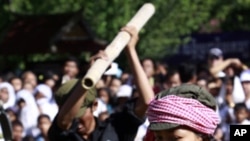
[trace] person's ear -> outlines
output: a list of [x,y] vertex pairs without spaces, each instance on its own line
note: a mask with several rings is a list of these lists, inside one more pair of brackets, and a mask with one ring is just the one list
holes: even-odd
[[96,100],[95,99],[92,105],[92,110],[93,112],[97,110],[98,105],[98,101]]

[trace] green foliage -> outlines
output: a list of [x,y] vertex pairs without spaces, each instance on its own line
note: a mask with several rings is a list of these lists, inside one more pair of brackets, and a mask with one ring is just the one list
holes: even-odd
[[249,13],[250,11],[250,0],[227,0],[225,1],[216,1],[213,6],[212,10],[210,12],[210,18],[217,19],[219,22],[219,26],[222,31],[235,31],[240,30],[249,31],[250,29],[249,23],[250,21]]
[[70,12],[75,11],[80,9],[81,8],[80,1],[78,0],[12,0],[10,6],[9,6],[11,11],[14,12],[24,14],[52,14]]
[[0,43],[3,37],[5,32],[5,28],[6,28],[10,21],[11,16],[7,9],[8,9],[8,6],[3,3],[3,1],[0,1]]
[[[188,37],[191,33],[199,31],[200,27],[205,27],[207,32],[210,32],[214,29],[210,28],[210,19],[217,19],[220,23],[219,28],[225,31],[242,30],[250,30],[249,21],[250,23],[250,18],[248,14],[250,11],[250,0],[229,0],[225,1],[219,0],[150,0],[146,2],[152,2],[156,8],[156,12],[154,15],[140,32],[140,40],[138,48],[141,57],[151,57],[155,59],[159,59],[176,51],[176,47],[188,41]],[[0,29],[3,29],[9,22],[11,18],[11,12],[26,14],[51,14],[71,12],[83,9],[83,17],[85,18],[99,38],[103,39],[109,42],[113,39],[121,27],[125,25],[132,17],[136,12],[146,1],[144,0],[95,0],[91,1],[83,0],[12,0],[10,4],[0,5]],[[38,58],[43,58],[38,56],[33,58],[33,62]],[[51,56],[47,56],[46,59],[51,59]]]
[[[209,13],[214,2],[211,0],[203,1],[205,0],[187,0],[183,1],[167,0],[156,0],[151,2],[156,6],[156,13],[145,26],[143,30],[141,31],[140,36],[141,39],[139,44],[140,56],[143,57],[152,57],[158,59],[163,57],[169,53],[173,53],[178,45],[184,41],[180,39],[180,36],[187,35],[194,31],[198,29],[202,23],[207,21],[210,15]],[[136,12],[144,2],[143,0],[139,1],[126,0],[122,1],[114,0],[108,1],[99,1],[95,3],[88,3],[85,8],[84,13],[85,18],[90,22],[93,28],[100,37],[105,39],[109,41],[113,39],[113,38],[122,26],[125,25]]]
[[[176,46],[183,42],[179,37],[184,35],[188,35],[193,31],[197,30],[202,23],[207,21],[209,17],[209,13],[214,2],[211,0],[187,0],[183,1],[167,0],[155,0],[151,2],[156,6],[156,13],[145,26],[142,30],[140,34],[141,39],[139,45],[140,57],[146,57],[161,58],[170,53],[174,52]],[[96,33],[98,37],[106,40],[111,41],[117,33],[121,27],[125,25],[145,2],[144,0],[123,0],[125,1],[113,0],[106,1],[100,0],[90,1],[68,0],[46,0],[48,1],[40,0],[13,0],[9,7],[10,7],[10,11],[25,14],[49,14],[62,13],[76,11],[83,8],[83,16],[88,21],[92,28]]]

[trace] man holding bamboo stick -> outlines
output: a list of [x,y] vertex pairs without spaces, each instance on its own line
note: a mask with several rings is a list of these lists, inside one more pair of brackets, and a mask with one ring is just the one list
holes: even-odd
[[[133,141],[135,136],[137,132],[138,127],[144,122],[144,116],[151,99],[153,99],[154,95],[153,91],[150,85],[147,77],[140,63],[138,55],[135,47],[138,41],[138,31],[133,26],[127,26],[120,29],[130,34],[131,38],[125,49],[126,54],[132,71],[135,78],[136,88],[140,94],[139,97],[128,102],[122,111],[122,112],[112,114],[104,123],[95,118],[93,114],[98,104],[95,100],[96,93],[94,89],[86,90],[83,88],[80,81],[76,79],[68,81],[59,88],[55,95],[55,97],[60,109],[49,131],[49,137],[50,141],[95,141]],[[107,57],[103,51],[100,51],[98,54],[92,57],[92,60],[101,59],[108,61]]]

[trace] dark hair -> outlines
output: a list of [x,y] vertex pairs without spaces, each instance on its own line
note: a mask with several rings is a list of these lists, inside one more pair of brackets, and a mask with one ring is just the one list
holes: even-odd
[[154,58],[151,58],[147,57],[149,58],[144,58],[140,60],[141,64],[143,64],[143,62],[147,61],[145,60],[150,60],[152,62],[154,70],[155,68],[156,70],[156,64],[155,60],[152,59]]
[[24,137],[22,141],[35,141],[35,139],[32,135],[28,135]]
[[207,76],[198,76],[197,78],[197,82],[199,80],[206,80],[204,81],[209,82],[209,78],[208,80]]
[[67,62],[74,62],[79,70],[80,66],[80,62],[76,57],[72,56],[68,56],[65,60],[64,62],[64,66]]
[[8,108],[3,111],[7,112],[11,112],[15,113],[15,112],[12,108]]
[[165,82],[169,81],[170,78],[176,74],[179,74],[179,71],[177,69],[174,68],[170,69],[165,77],[164,81],[165,79]]
[[234,107],[234,112],[241,111],[239,110],[244,110],[248,111],[247,107],[245,103],[237,103]]
[[17,105],[20,105],[22,103],[26,103],[26,102],[23,98],[19,98],[21,99],[17,100]]
[[[193,128],[183,125],[179,125],[181,126],[177,126],[177,128],[181,127],[183,127],[194,132],[196,136],[201,137],[203,141],[216,141],[213,135],[212,134],[208,134],[202,133],[198,131],[193,129]],[[174,129],[170,129],[172,130],[176,129],[176,128],[172,128]]]
[[44,73],[44,80],[53,79],[54,79],[53,76],[55,73],[52,71],[48,71]]
[[203,141],[216,141],[216,140],[212,134],[207,134],[199,132],[200,131],[193,130],[190,128],[197,136],[201,137]]
[[11,108],[7,108],[5,111],[6,113],[11,112],[17,117],[17,114],[15,110]]
[[179,65],[178,69],[180,76],[180,80],[181,78],[182,83],[186,83],[190,81],[195,76],[197,72],[196,71],[196,66],[194,64],[190,63],[183,63]]
[[21,126],[23,129],[23,124],[20,122],[22,121],[16,120],[11,123],[12,125],[12,127],[17,126]]
[[22,82],[22,79],[21,78],[17,76],[14,76],[10,78],[8,82],[10,83],[15,79],[20,79]]
[[196,135],[201,137],[203,141],[216,141],[216,140],[213,135],[209,135],[200,133],[196,133]]
[[149,60],[153,62],[154,64],[155,62],[152,58],[148,57],[144,58],[139,61],[142,63],[147,60]]
[[97,89],[97,93],[99,98],[99,92],[103,90],[107,92],[109,99],[109,103],[112,97],[111,96],[112,92],[111,92],[110,88],[104,87],[102,88]]
[[38,124],[39,122],[42,118],[46,118],[50,121],[51,121],[50,117],[46,114],[42,114],[38,116],[37,120]]
[[139,91],[135,88],[133,88],[132,91],[132,96],[130,97],[135,98],[136,97],[136,93]]
[[233,82],[234,78],[235,77],[231,77],[225,76],[227,77],[222,78],[222,82],[227,85],[229,83],[232,85],[234,85],[234,80]]

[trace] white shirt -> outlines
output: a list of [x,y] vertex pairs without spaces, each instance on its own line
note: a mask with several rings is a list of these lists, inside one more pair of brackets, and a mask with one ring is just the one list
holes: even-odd
[[135,138],[134,141],[143,141],[144,138],[147,132],[147,129],[149,125],[149,122],[147,118],[146,121],[141,125],[139,127]]
[[93,112],[95,113],[93,113],[95,117],[98,117],[100,113],[105,112],[108,110],[107,107],[107,106],[101,99],[97,98],[98,103],[96,111]]
[[248,99],[245,103],[248,109],[249,111],[250,109],[250,99]]
[[233,125],[250,125],[250,121],[246,119],[240,123],[238,123],[234,122]]

